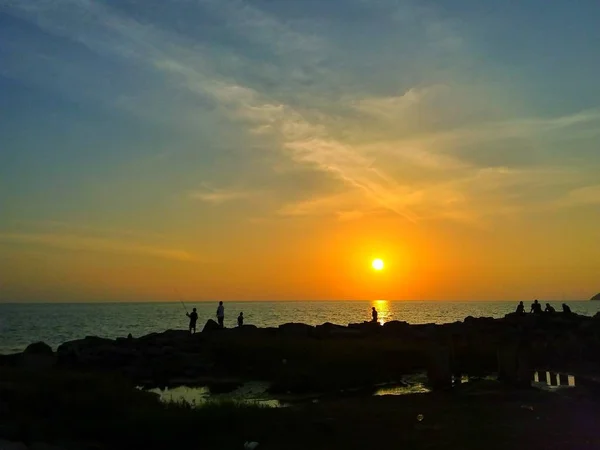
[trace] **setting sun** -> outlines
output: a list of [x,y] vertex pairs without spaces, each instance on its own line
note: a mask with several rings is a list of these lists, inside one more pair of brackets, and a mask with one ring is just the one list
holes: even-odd
[[383,260],[379,259],[375,259],[372,261],[372,265],[373,269],[379,271],[383,269],[384,268],[384,264]]

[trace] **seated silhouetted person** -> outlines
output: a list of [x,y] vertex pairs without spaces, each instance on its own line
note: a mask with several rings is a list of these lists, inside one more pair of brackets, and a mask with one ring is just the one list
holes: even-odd
[[537,299],[532,303],[531,308],[531,313],[537,314],[541,314],[542,313],[542,309],[541,305],[538,301]]
[[378,320],[378,313],[375,307],[372,307],[372,322],[377,322]]
[[198,315],[196,311],[196,308],[193,308],[193,310],[191,314],[190,313],[186,313],[190,320],[189,323],[189,327],[190,333],[195,333],[196,331],[196,324],[198,317]]
[[562,306],[563,313],[567,314],[571,314],[572,312],[570,308],[567,304],[563,303]]
[[237,319],[238,327],[242,327],[243,325],[244,319],[243,312],[240,312],[240,313]]
[[520,315],[525,313],[525,309],[523,301],[521,301],[518,305],[516,311],[517,314],[521,314]]
[[555,308],[548,303],[546,303],[546,307],[544,311],[547,313],[554,313],[556,312]]

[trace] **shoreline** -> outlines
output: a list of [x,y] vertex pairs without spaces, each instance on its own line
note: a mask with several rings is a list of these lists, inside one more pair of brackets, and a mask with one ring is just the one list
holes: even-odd
[[[93,335],[110,339],[125,336],[129,333],[139,336],[162,330],[188,328],[184,308],[178,303],[130,303],[124,304],[104,303],[0,305],[0,354],[8,354],[23,351],[34,339],[46,342],[55,350],[63,343]],[[381,322],[400,320],[415,325],[434,323],[441,325],[463,320],[468,316],[503,318],[508,313],[513,312],[516,305],[505,302],[438,303],[434,302],[415,303],[399,302],[372,303],[358,301],[345,303],[333,302],[319,302],[247,303],[226,305],[226,326],[233,327],[238,311],[243,311],[247,322],[261,327],[276,327],[287,322],[302,321],[314,326],[327,322],[345,326],[351,322],[370,319],[370,307],[374,305],[379,309]],[[586,301],[571,304],[575,313],[591,317],[600,311],[600,303]],[[214,315],[213,303],[196,304],[201,323]],[[36,318],[30,329],[22,325],[30,322],[32,316]]]
[[[344,326],[327,323],[315,326],[299,323],[289,323],[274,327],[259,328],[253,325],[220,329],[215,321],[209,319],[199,333],[192,334],[184,330],[169,330],[137,337],[130,336],[110,339],[93,336],[63,343],[55,351],[44,343],[31,343],[24,352],[0,356],[0,366],[25,366],[56,367],[117,372],[132,380],[145,384],[166,385],[172,378],[219,377],[262,380],[271,382],[280,389],[301,391],[310,387],[327,388],[352,384],[364,384],[390,381],[395,376],[421,370],[428,370],[432,384],[448,384],[450,376],[458,374],[477,375],[484,373],[508,371],[506,375],[515,384],[527,382],[519,370],[530,371],[534,369],[577,370],[600,374],[600,312],[593,317],[561,313],[536,315],[532,314],[519,315],[512,313],[500,319],[469,316],[462,321],[445,324],[413,324],[397,321],[383,323],[365,322]],[[512,359],[524,359],[518,365]]]

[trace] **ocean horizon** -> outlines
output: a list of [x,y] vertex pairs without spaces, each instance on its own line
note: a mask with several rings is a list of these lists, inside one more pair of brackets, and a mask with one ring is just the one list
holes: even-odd
[[[207,320],[215,318],[218,301],[194,301],[184,302],[170,301],[166,302],[121,302],[35,303],[0,303],[0,354],[14,353],[24,350],[30,343],[42,341],[56,349],[61,343],[90,336],[113,338],[126,336],[130,333],[135,337],[171,329],[187,329],[188,321],[185,313],[195,307],[198,313],[198,332],[202,329]],[[405,321],[412,324],[437,323],[449,323],[464,320],[467,316],[499,318],[515,310],[518,301],[434,301],[340,300],[312,301],[287,300],[283,301],[225,301],[225,327],[234,327],[239,313],[244,312],[245,323],[263,327],[275,327],[284,323],[297,322],[315,325],[327,322],[343,325],[371,320],[371,307],[375,306],[379,314],[379,321],[383,323],[393,320]],[[574,313],[591,316],[600,311],[600,302],[584,301],[566,301]],[[549,301],[559,312],[563,301]],[[525,302],[527,312],[531,302]]]

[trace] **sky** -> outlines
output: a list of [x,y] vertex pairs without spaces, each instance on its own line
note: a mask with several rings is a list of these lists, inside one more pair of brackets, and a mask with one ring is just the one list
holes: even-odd
[[[600,4],[597,0],[494,2],[471,0],[0,0],[0,302],[15,302],[206,300],[333,300],[337,299],[454,300],[586,299],[600,291],[600,85],[597,81],[600,70]],[[386,262],[382,272],[370,269],[374,257]]]

